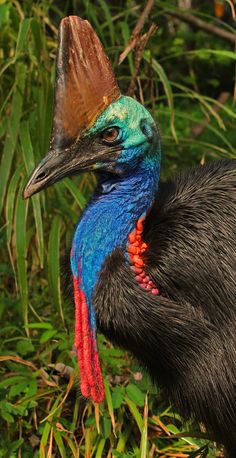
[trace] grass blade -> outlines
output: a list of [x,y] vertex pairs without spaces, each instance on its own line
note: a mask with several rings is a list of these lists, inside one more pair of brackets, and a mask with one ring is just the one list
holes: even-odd
[[119,434],[119,438],[116,449],[117,451],[117,452],[121,453],[124,452],[125,447],[129,437],[133,428],[132,427],[132,422],[130,422],[130,424]]
[[[157,74],[163,86],[167,99],[170,111],[170,126],[172,133],[173,136],[176,142],[177,144],[178,142],[177,136],[174,124],[174,103],[172,90],[170,82],[163,68],[157,61],[155,58],[152,58],[151,63],[153,69]],[[145,60],[149,62],[149,56],[147,52],[144,52],[144,56]]]
[[148,394],[146,394],[144,409],[143,420],[143,426],[141,435],[140,454],[140,458],[146,458],[148,455]]
[[12,108],[11,113],[8,120],[7,128],[7,132],[8,132],[4,146],[1,164],[0,169],[0,213],[1,215],[4,200],[7,188],[8,181],[16,145],[17,138],[19,129],[20,117],[21,119],[23,101],[25,84],[26,74],[26,67],[23,63],[19,62],[16,66],[15,82],[16,86],[14,92],[12,102]]
[[27,248],[26,225],[28,205],[28,201],[22,200],[22,185],[20,187],[17,198],[15,212],[15,226],[16,248],[17,274],[18,272],[18,283],[22,306],[22,313],[27,336],[29,332],[28,327],[28,294],[27,271]]
[[26,45],[27,40],[28,36],[28,31],[29,33],[30,27],[31,19],[27,18],[25,18],[21,21],[17,40],[15,55],[16,59],[22,51],[23,52]]
[[52,426],[51,425],[49,422],[47,422],[44,427],[42,436],[40,444],[39,454],[39,458],[45,458],[46,456],[46,447],[48,440],[48,439],[51,429]]
[[106,380],[108,379],[104,379],[104,384],[105,396],[111,421],[114,435],[116,436],[116,432],[115,429],[116,427],[115,422],[114,411],[113,407],[111,394],[108,381]]
[[[37,195],[33,196],[31,200],[33,206],[33,210],[35,222],[36,232],[37,247],[40,263],[40,267],[43,268],[44,258],[44,247],[43,226],[40,202],[40,197],[38,193]],[[21,126],[20,137],[23,155],[25,165],[28,176],[32,171],[35,165],[33,150],[30,135],[28,122],[24,122]]]
[[49,275],[49,279],[54,301],[59,310],[60,316],[64,325],[64,316],[62,306],[60,286],[60,264],[59,260],[60,252],[60,239],[61,217],[58,215],[54,217],[49,237],[48,258]]
[[54,438],[56,443],[61,457],[63,458],[67,456],[65,448],[63,442],[61,434],[55,428],[54,433]]
[[[128,23],[126,21],[122,21],[120,24],[121,31],[123,38],[124,42],[124,46],[126,46],[129,41],[130,37],[130,31]],[[133,53],[129,53],[128,56],[127,55],[130,70],[130,74],[133,75],[134,73],[134,66]]]
[[15,266],[13,260],[11,249],[12,235],[13,228],[14,212],[15,201],[17,193],[19,186],[20,176],[23,169],[22,165],[21,167],[17,169],[11,179],[8,189],[5,210],[5,215],[7,227],[6,230],[7,245],[10,259],[11,263],[14,273],[15,273]]
[[102,458],[104,456],[103,453],[103,452],[105,445],[106,440],[103,437],[99,442],[98,446],[97,447],[95,458]]
[[100,4],[105,16],[106,20],[109,30],[110,33],[109,33],[111,40],[113,46],[115,42],[115,32],[112,17],[110,10],[106,1],[102,0],[99,0],[99,4]]
[[132,415],[136,422],[141,434],[142,434],[143,426],[143,420],[137,408],[135,403],[132,401],[126,396],[125,399],[126,404],[127,404]]
[[79,190],[75,184],[71,179],[67,178],[63,181],[64,185],[68,190],[71,194],[77,203],[80,209],[82,210],[85,206],[87,201],[86,200],[82,193]]
[[91,457],[92,443],[93,442],[92,439],[93,438],[92,433],[92,427],[86,427],[85,430],[85,458],[89,458]]

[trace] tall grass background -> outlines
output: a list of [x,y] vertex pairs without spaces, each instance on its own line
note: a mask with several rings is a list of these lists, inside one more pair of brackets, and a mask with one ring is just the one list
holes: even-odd
[[[235,157],[236,132],[235,127],[236,112],[233,97],[234,92],[236,59],[233,44],[196,28],[192,28],[168,15],[169,11],[179,11],[178,2],[156,1],[142,31],[147,32],[152,22],[158,26],[156,33],[151,37],[143,51],[137,78],[133,79],[137,56],[134,49],[118,67],[119,56],[126,47],[145,4],[137,1],[56,1],[50,0],[34,1],[0,0],[0,87],[1,109],[0,140],[2,149],[0,171],[0,211],[1,217],[0,240],[0,314],[1,318],[0,341],[0,457],[44,458],[57,457],[180,457],[221,456],[220,451],[210,440],[201,425],[184,423],[134,360],[123,350],[114,347],[100,334],[98,338],[105,383],[105,402],[98,407],[80,397],[77,364],[72,351],[74,314],[72,300],[62,284],[66,275],[61,270],[61,261],[69,251],[74,227],[95,186],[95,177],[91,174],[66,179],[28,201],[22,200],[22,190],[31,171],[49,148],[52,113],[58,26],[61,18],[69,14],[76,14],[89,20],[101,39],[114,66],[122,92],[126,94],[132,81],[132,95],[146,104],[161,127],[163,148],[162,180],[168,178],[178,169],[223,157]],[[190,13],[235,34],[233,2],[224,2],[230,7],[231,19],[224,23],[214,17],[213,2],[195,2],[196,9]]]

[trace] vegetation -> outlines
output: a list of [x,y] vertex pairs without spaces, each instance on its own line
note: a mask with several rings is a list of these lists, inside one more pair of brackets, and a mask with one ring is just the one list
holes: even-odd
[[[34,1],[0,0],[1,112],[0,138],[2,149],[0,172],[0,206],[1,218],[0,241],[0,314],[2,322],[0,333],[0,456],[9,458],[18,457],[97,457],[210,457],[221,456],[220,451],[212,444],[201,426],[191,423],[186,425],[161,396],[159,389],[154,388],[141,368],[122,350],[114,347],[99,335],[99,347],[105,381],[106,399],[99,407],[83,400],[79,393],[77,364],[73,352],[73,305],[67,289],[62,293],[65,275],[60,273],[60,261],[68,252],[74,228],[80,214],[94,187],[95,179],[91,174],[67,179],[28,201],[22,201],[22,189],[30,172],[48,149],[50,136],[58,25],[61,18],[69,14],[77,14],[91,22],[101,39],[113,63],[123,93],[129,92],[142,101],[153,113],[161,127],[164,153],[162,179],[171,175],[178,169],[221,157],[235,157],[236,132],[235,127],[236,112],[233,102],[236,57],[233,42],[176,19],[181,2],[156,1],[140,33],[152,35],[148,41],[139,37],[134,48],[118,67],[119,54],[125,49],[144,7],[144,2],[125,0],[112,1],[98,0],[62,1],[44,0]],[[209,24],[234,34],[235,28],[233,0],[225,2],[225,22],[214,17],[214,2],[195,2],[191,14]],[[150,29],[152,22],[159,26],[154,35]]]

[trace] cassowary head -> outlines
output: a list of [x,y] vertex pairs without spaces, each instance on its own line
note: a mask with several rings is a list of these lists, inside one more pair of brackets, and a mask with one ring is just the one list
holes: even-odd
[[75,16],[70,16],[62,20],[59,33],[59,44],[57,58],[57,75],[55,91],[55,102],[52,135],[51,147],[47,155],[38,165],[31,176],[24,191],[24,198],[28,197],[68,175],[91,170],[106,172],[121,176],[132,173],[140,162],[144,160],[148,163],[158,151],[159,137],[156,125],[148,111],[139,103],[130,97],[121,95],[112,71],[111,65],[97,36],[88,22]]

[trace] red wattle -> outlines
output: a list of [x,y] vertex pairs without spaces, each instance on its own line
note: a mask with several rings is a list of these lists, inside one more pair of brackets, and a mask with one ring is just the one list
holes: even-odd
[[146,218],[142,217],[137,220],[135,229],[129,234],[128,239],[127,250],[129,255],[131,266],[132,271],[134,272],[136,281],[137,281],[141,288],[145,289],[146,291],[150,292],[154,295],[159,295],[160,291],[158,287],[154,284],[150,278],[145,272],[145,265],[141,255],[145,252],[148,247],[146,243],[142,241],[143,223]]
[[82,395],[89,398],[91,396],[94,402],[102,402],[104,398],[104,389],[101,368],[98,353],[95,332],[90,326],[89,317],[88,306],[85,295],[82,289],[81,290],[80,280],[74,277],[74,288],[75,310],[75,339],[74,344],[77,351],[78,363],[79,364],[81,381],[80,383]]

